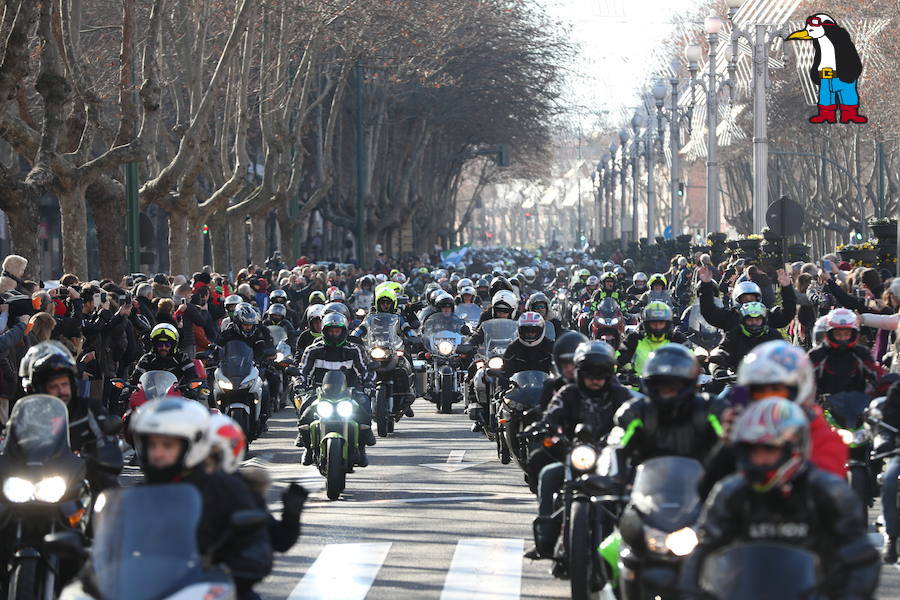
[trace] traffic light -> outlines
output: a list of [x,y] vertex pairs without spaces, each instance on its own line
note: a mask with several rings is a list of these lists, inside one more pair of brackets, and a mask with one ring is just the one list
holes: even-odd
[[683,182],[678,182],[677,194],[679,198],[683,198],[684,196],[685,191],[685,187]]
[[202,234],[205,235],[209,235],[209,228],[207,224],[204,224],[202,228]]

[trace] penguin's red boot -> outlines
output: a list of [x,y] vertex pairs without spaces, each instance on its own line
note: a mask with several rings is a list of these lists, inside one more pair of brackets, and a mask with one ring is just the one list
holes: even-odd
[[819,113],[816,115],[809,118],[809,122],[814,124],[825,123],[837,123],[837,118],[836,113],[837,109],[837,105],[820,105],[818,107]]

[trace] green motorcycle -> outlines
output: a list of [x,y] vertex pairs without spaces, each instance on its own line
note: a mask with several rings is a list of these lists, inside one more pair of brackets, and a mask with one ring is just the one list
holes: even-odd
[[315,454],[314,458],[320,472],[326,479],[326,493],[329,500],[336,500],[345,488],[347,474],[353,472],[359,440],[359,424],[356,419],[359,407],[352,395],[352,390],[347,388],[344,374],[340,371],[331,371],[325,375],[314,404],[316,418],[310,425],[310,447]]

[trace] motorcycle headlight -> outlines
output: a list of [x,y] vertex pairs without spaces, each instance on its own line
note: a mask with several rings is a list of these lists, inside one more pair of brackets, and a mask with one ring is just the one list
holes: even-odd
[[557,298],[561,300],[564,300],[567,296],[568,295],[564,292],[561,292],[557,294]]
[[503,361],[502,357],[494,357],[489,360],[487,364],[488,368],[493,369],[502,369],[503,365]]
[[36,500],[43,502],[54,503],[60,501],[66,490],[66,483],[65,479],[59,476],[52,476],[39,481],[34,488],[34,496]]
[[693,552],[698,543],[698,538],[695,531],[688,526],[667,535],[665,539],[665,546],[675,555],[681,557],[686,556]]
[[449,355],[454,351],[454,346],[452,342],[446,341],[441,341],[438,345],[438,352],[442,355]]
[[224,390],[229,391],[234,389],[234,384],[228,379],[224,377],[218,377],[216,378],[220,388]]
[[17,477],[8,477],[3,484],[3,492],[7,499],[14,503],[22,503],[30,501],[34,495],[35,486],[30,481]]
[[335,408],[333,404],[326,402],[320,402],[317,406],[316,411],[319,417],[326,419],[330,418],[334,413]]
[[340,417],[346,419],[350,418],[353,414],[354,408],[352,402],[344,400],[338,403],[336,407],[336,411]]
[[854,444],[854,432],[846,429],[838,429],[837,432],[842,441],[848,446]]
[[385,359],[388,355],[387,351],[383,348],[377,347],[370,350],[370,355],[373,359],[377,360],[381,360]]
[[366,313],[365,309],[358,309],[356,312],[356,316],[360,317],[364,317],[366,314]]
[[593,468],[597,461],[598,455],[596,450],[590,446],[586,445],[580,445],[573,448],[570,458],[572,467],[580,471],[587,471]]

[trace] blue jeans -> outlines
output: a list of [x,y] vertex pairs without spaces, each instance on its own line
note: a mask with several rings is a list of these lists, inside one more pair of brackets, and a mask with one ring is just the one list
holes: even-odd
[[845,83],[836,77],[831,79],[820,79],[819,94],[819,104],[825,106],[835,105],[837,103],[847,106],[855,106],[859,104],[859,99],[857,91],[857,82]]
[[891,460],[886,469],[884,475],[881,493],[882,508],[886,533],[888,537],[898,537],[898,512],[897,499],[898,487],[898,476],[900,476],[900,456],[894,456]]

